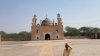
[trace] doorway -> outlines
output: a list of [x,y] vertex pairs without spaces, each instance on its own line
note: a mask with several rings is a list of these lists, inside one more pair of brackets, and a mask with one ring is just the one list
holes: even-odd
[[50,40],[50,34],[45,34],[45,40]]

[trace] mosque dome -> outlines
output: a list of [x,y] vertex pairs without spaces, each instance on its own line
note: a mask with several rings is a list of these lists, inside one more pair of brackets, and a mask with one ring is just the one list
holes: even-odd
[[42,25],[53,25],[53,23],[50,19],[46,17],[45,20],[42,21]]

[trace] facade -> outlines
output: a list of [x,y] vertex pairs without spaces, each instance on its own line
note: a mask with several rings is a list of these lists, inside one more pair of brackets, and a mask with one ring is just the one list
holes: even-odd
[[46,17],[44,20],[40,21],[39,25],[38,23],[37,25],[37,19],[35,14],[32,19],[31,33],[31,40],[52,40],[63,39],[64,38],[63,35],[63,29],[62,20],[59,13],[57,15],[57,23],[55,23],[53,19],[52,22],[50,19]]

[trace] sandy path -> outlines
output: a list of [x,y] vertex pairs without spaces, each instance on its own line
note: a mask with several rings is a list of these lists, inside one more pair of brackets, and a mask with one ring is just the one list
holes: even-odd
[[42,47],[41,49],[40,56],[53,56],[53,52],[52,48],[53,44],[50,42],[45,42]]

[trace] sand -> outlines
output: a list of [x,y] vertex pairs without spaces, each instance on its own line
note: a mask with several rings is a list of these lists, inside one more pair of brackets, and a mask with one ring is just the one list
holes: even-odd
[[95,40],[91,39],[66,39],[64,40],[56,40],[42,41],[2,41],[2,43],[0,45],[0,56],[63,56],[63,52],[65,43],[67,43],[72,47],[71,56],[100,56],[100,40],[98,39],[93,39]]

